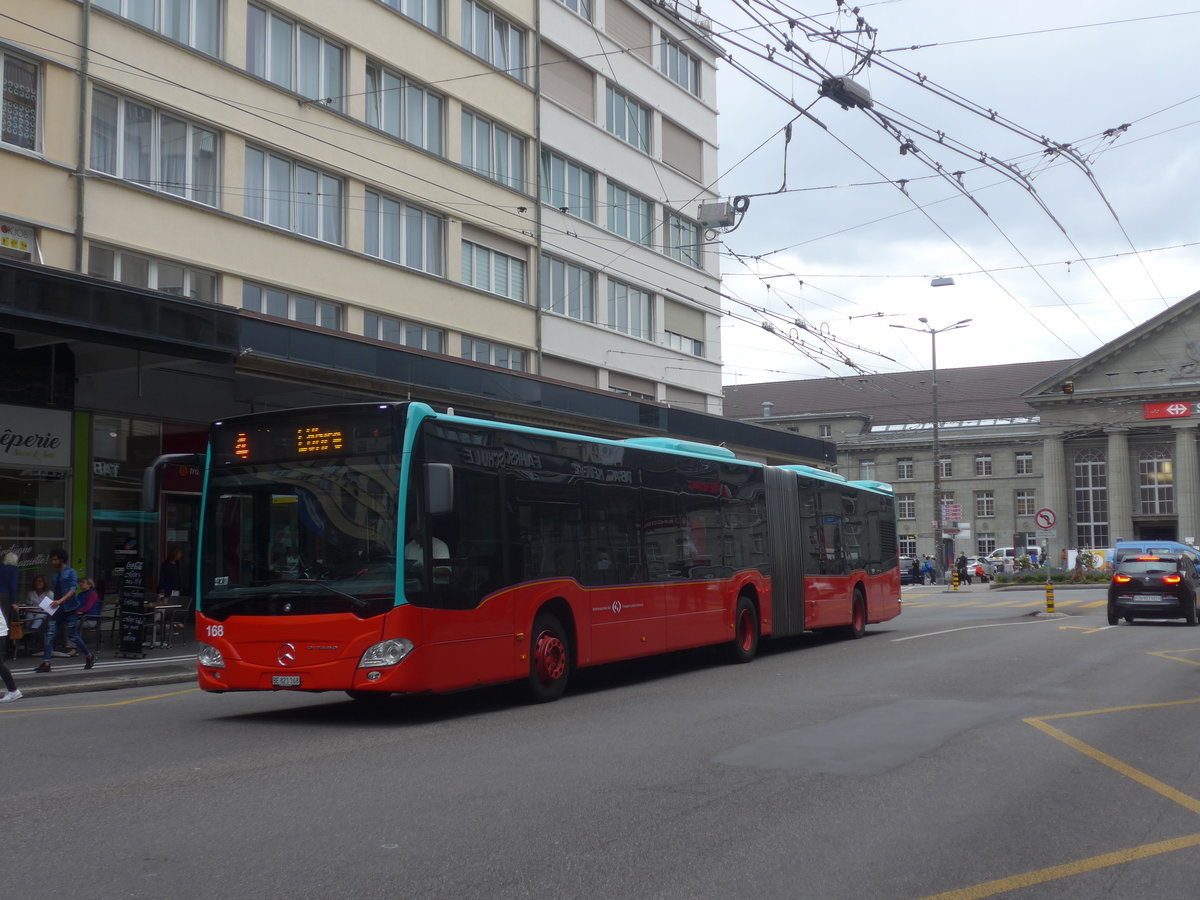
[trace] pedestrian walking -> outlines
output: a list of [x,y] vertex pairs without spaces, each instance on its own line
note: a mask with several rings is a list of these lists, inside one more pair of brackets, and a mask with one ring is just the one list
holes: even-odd
[[970,577],[968,568],[967,558],[963,552],[958,558],[956,562],[956,567],[958,575],[959,584],[970,584]]
[[[22,699],[23,695],[17,687],[14,679],[4,660],[2,652],[0,654],[0,680],[2,680],[6,690],[3,696],[0,696],[0,703],[11,702]],[[6,616],[0,614],[0,638],[5,638],[9,635],[8,621]]]
[[80,601],[77,595],[79,584],[75,570],[67,565],[67,555],[65,549],[57,549],[51,552],[50,561],[56,571],[53,580],[53,590],[55,598],[51,605],[53,610],[50,617],[42,664],[35,669],[35,673],[50,673],[54,639],[59,628],[65,625],[67,629],[68,641],[74,644],[85,657],[85,669],[92,669],[95,663],[95,657],[80,636],[78,612]]

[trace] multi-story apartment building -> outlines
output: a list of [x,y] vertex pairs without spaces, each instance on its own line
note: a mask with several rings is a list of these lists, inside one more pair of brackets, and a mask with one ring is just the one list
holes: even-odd
[[696,217],[699,204],[716,200],[716,47],[696,21],[668,14],[665,5],[618,0],[546,0],[541,8],[539,127],[542,207],[540,293],[544,314],[541,326],[544,374],[686,408],[719,413],[721,400],[717,252]]
[[18,460],[0,456],[0,509],[0,543],[19,549],[24,564],[65,542],[78,564],[103,572],[119,549],[138,544],[152,560],[168,541],[187,544],[196,518],[194,473],[177,474],[161,524],[136,514],[142,467],[161,451],[199,449],[205,422],[240,411],[381,396],[422,399],[469,411],[618,436],[659,433],[728,444],[760,459],[821,462],[828,448],[818,442],[721,420],[716,258],[695,215],[699,201],[716,198],[716,49],[700,27],[659,4],[626,0],[37,0],[0,15],[0,390],[3,427],[47,436],[55,451]]
[[[932,371],[727,386],[726,414],[836,443],[839,472],[849,478],[866,478],[892,483],[896,494],[901,554],[943,554],[948,544],[957,552],[985,554],[998,547],[1035,545],[1047,550],[1052,564],[1062,564],[1070,549],[1107,549],[1118,539],[1171,539],[1200,542],[1200,455],[1197,444],[1197,420],[1200,415],[1200,296],[1198,292],[1082,359],[937,370],[937,459],[934,453]],[[943,540],[936,540],[937,501],[942,503]],[[936,463],[940,498],[934,489]]]

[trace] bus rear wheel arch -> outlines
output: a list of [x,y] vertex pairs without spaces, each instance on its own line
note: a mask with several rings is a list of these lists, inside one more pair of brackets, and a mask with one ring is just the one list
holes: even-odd
[[529,671],[526,684],[531,701],[539,703],[557,700],[565,691],[572,667],[572,652],[570,636],[559,617],[553,613],[543,611],[536,615],[530,634]]

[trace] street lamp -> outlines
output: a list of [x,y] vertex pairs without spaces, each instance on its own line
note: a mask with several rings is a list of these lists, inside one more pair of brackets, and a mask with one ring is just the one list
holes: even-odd
[[933,487],[935,506],[935,547],[939,548],[940,562],[944,570],[951,562],[947,553],[947,543],[943,534],[943,512],[940,469],[939,423],[936,347],[936,334],[965,327],[974,320],[968,318],[940,328],[932,328],[925,317],[921,317],[917,320],[925,327],[918,328],[910,326],[891,324],[890,327],[928,333],[931,339],[932,424]]

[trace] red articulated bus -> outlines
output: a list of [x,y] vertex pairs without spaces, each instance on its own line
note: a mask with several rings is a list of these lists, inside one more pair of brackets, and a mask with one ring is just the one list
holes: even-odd
[[213,424],[207,458],[196,592],[199,684],[207,691],[341,690],[358,699],[392,693],[446,692],[481,685],[523,680],[535,701],[556,700],[577,668],[706,645],[727,644],[734,660],[752,660],[761,638],[836,627],[852,637],[901,612],[894,500],[890,486],[852,481],[809,467],[771,467],[738,459],[724,448],[660,438],[610,440],[438,412],[422,402],[346,405],[246,415]]

